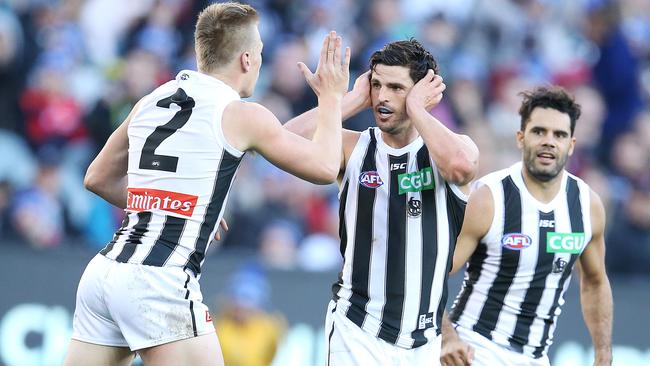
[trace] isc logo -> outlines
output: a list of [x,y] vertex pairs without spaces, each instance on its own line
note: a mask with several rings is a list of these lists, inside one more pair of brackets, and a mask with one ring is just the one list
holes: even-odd
[[367,172],[362,172],[360,176],[359,177],[359,183],[366,187],[371,188],[377,188],[384,184],[379,174],[375,171],[369,171]]
[[513,250],[521,250],[526,248],[530,246],[532,242],[531,238],[527,235],[520,233],[511,233],[502,237],[501,241],[502,247]]
[[394,163],[390,164],[390,169],[391,171],[398,170],[402,170],[406,169],[406,165],[407,163],[403,162],[405,163]]
[[555,227],[555,223],[554,220],[549,220],[541,219],[543,220],[539,220],[539,227],[542,228],[553,228]]

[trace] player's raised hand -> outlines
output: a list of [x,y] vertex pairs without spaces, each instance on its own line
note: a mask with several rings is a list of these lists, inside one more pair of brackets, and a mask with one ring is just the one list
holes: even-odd
[[474,357],[474,349],[468,344],[456,336],[457,337],[448,337],[446,340],[443,336],[443,341],[440,360],[442,366],[470,366]]
[[324,39],[321,50],[319,62],[315,73],[312,73],[304,63],[299,62],[298,65],[304,76],[307,82],[317,95],[331,94],[340,97],[347,91],[349,80],[350,48],[346,47],[344,55],[342,59],[342,40],[340,36],[337,36],[335,31],[331,31]]
[[409,92],[406,102],[410,108],[423,108],[429,111],[440,102],[443,96],[443,93],[446,87],[441,76],[435,74],[433,70],[429,69],[426,75],[413,86]]

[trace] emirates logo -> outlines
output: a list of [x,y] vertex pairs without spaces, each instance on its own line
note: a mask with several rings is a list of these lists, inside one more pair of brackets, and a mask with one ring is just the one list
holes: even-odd
[[161,210],[189,217],[191,217],[194,209],[197,203],[198,197],[193,195],[189,195],[181,193],[155,189],[135,188],[128,188],[127,209],[134,212]]

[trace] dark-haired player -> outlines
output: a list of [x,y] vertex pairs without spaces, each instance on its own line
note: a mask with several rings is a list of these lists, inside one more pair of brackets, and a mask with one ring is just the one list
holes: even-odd
[[611,365],[612,295],[604,264],[605,249],[604,240],[605,212],[599,197],[587,184],[564,169],[568,157],[572,154],[575,142],[574,132],[576,121],[580,115],[580,106],[561,88],[539,88],[523,94],[523,102],[520,108],[521,126],[517,134],[517,143],[522,152],[522,161],[506,169],[492,173],[479,180],[479,188],[471,194],[454,256],[453,272],[457,270],[469,260],[462,288],[455,301],[450,317],[453,327],[445,319],[442,363],[446,366],[469,365],[549,366],[547,355],[575,263],[581,270],[581,300],[584,320],[591,334],[595,351],[595,366]]
[[[360,132],[343,130],[343,156],[340,169],[340,228],[341,250],[344,262],[338,281],[334,285],[326,321],[328,365],[434,365],[439,363],[441,320],[446,298],[446,282],[456,237],[460,229],[465,205],[465,196],[461,188],[473,179],[477,171],[478,150],[470,138],[453,133],[428,112],[440,100],[445,86],[437,72],[436,60],[415,39],[390,43],[370,57],[370,72],[358,78],[353,89],[343,100],[344,119],[371,106],[377,127]],[[305,136],[310,136],[313,125],[298,117],[284,126]]]

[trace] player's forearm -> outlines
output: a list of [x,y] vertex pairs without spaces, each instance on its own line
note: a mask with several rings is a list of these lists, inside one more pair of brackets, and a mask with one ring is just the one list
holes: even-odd
[[327,184],[335,181],[339,173],[342,149],[342,132],[341,121],[342,117],[341,106],[341,100],[336,96],[328,96],[319,96],[319,106],[316,110],[317,120],[316,126],[312,140],[316,147],[312,153],[316,161],[315,166],[319,166],[322,168],[321,179],[316,183],[322,183]]
[[582,280],[581,289],[581,300],[583,315],[586,325],[590,332],[595,352],[595,361],[594,365],[604,366],[605,365],[611,365],[612,357],[611,345],[613,314],[613,304],[611,288],[607,277],[597,280]]
[[444,177],[452,183],[459,185],[463,185],[468,183],[474,178],[478,171],[478,160],[479,154],[478,149],[472,141],[461,136],[450,130],[424,109],[420,108],[409,108],[407,103],[407,112],[424,141],[432,158],[433,158]]
[[[311,139],[314,135],[318,121],[318,106],[293,118],[284,124],[284,128],[294,133],[306,138]],[[357,114],[363,110],[363,105],[359,105],[358,100],[352,93],[347,93],[343,98],[341,102],[341,116],[340,121],[342,122]]]
[[453,325],[449,318],[449,314],[445,308],[443,315],[442,322],[442,342],[445,343],[451,340],[456,340],[459,338],[457,333],[453,326]]
[[100,181],[94,180],[87,175],[84,184],[88,190],[96,194],[108,202],[123,210],[127,205],[127,178],[125,175],[124,177],[110,180],[104,180]]

